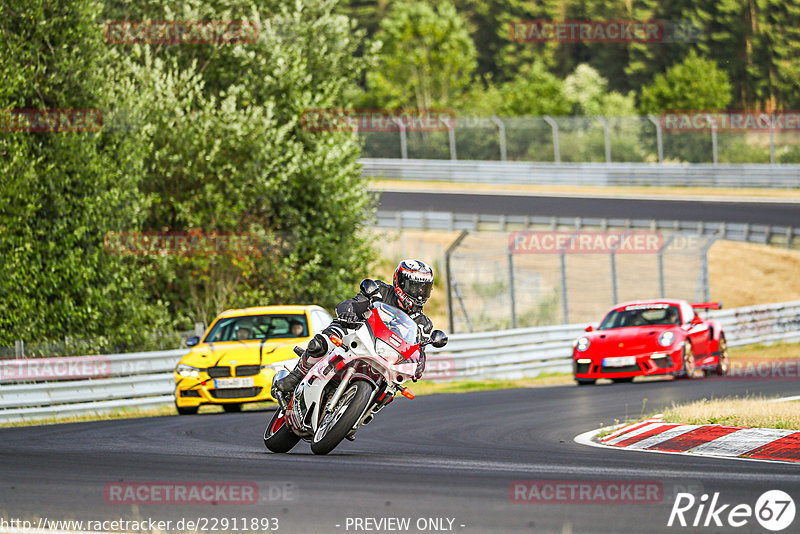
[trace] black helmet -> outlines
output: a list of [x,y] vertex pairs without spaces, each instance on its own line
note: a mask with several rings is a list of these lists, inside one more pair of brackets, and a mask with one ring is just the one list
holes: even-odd
[[433,285],[434,277],[432,268],[424,262],[417,260],[408,259],[400,262],[395,271],[393,279],[394,285],[394,289],[401,307],[407,311],[415,312],[420,311],[428,299]]

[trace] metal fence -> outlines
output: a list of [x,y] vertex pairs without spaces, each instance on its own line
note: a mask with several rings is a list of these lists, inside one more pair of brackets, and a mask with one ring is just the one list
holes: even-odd
[[564,163],[573,162],[641,162],[748,163],[800,163],[800,134],[789,132],[751,131],[747,132],[717,132],[716,128],[704,133],[677,132],[663,129],[657,117],[651,115],[619,117],[554,116],[502,118],[498,117],[458,117],[439,131],[409,131],[399,127],[391,131],[363,131],[358,133],[364,144],[363,155],[368,158],[527,161]]
[[689,233],[697,236],[747,242],[792,248],[800,248],[800,227],[794,227],[745,223],[708,222],[696,221],[642,219],[526,216],[422,211],[395,211],[379,210],[376,214],[375,226],[382,229],[405,230],[439,230],[446,231],[505,232],[524,229],[547,228],[554,230],[591,228],[604,230],[611,229],[626,229]]
[[[7,377],[9,368],[19,369],[20,363],[17,359],[0,361],[0,423],[100,413],[115,409],[158,406],[172,402],[174,385],[172,370],[186,350],[168,351],[85,357],[106,362],[107,377],[88,380],[34,381],[29,375],[24,382]],[[470,334],[454,334],[444,349],[430,349],[426,378],[435,381],[447,381],[459,379],[510,379],[537,375],[543,372],[569,372],[571,361],[571,342],[583,332],[585,323]],[[723,325],[730,346],[783,341],[790,342],[800,341],[800,301],[707,312]]]
[[731,187],[774,188],[800,188],[800,165],[741,164],[667,163],[545,163],[502,161],[457,161],[426,159],[378,159],[365,157],[359,160],[364,176],[389,179],[506,184],[555,185]]
[[[670,296],[695,301],[708,300],[710,296],[707,253],[715,239],[682,234],[665,235],[655,232],[585,230],[563,231],[542,230],[509,234],[481,233],[465,234],[446,252],[446,266],[449,332],[482,332],[529,326],[568,324],[574,322],[590,322],[601,316],[615,303],[645,298]],[[640,243],[637,248],[628,245],[635,239]],[[611,240],[615,249],[605,245]],[[522,246],[513,246],[518,239]]]

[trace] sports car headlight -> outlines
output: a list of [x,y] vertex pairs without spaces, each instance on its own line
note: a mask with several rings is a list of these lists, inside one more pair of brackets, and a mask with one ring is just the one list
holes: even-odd
[[376,340],[376,351],[378,355],[386,359],[390,365],[394,365],[402,359],[402,355],[395,349],[388,344],[380,340]]
[[575,343],[575,347],[577,351],[582,352],[586,351],[589,347],[590,343],[590,340],[586,337],[580,337]]
[[185,377],[192,376],[196,378],[203,369],[198,368],[184,364],[178,364],[175,370],[180,376]]
[[673,344],[675,340],[675,336],[674,332],[670,331],[664,331],[659,337],[658,341],[661,346],[667,347]]

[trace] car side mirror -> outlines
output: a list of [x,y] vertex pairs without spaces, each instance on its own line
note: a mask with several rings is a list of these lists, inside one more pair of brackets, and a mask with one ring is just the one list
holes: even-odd
[[199,344],[200,340],[201,339],[197,336],[192,336],[185,341],[186,346],[189,347],[193,347]]
[[448,336],[441,330],[434,330],[431,334],[431,345],[437,348],[442,348],[447,344],[448,340]]
[[587,332],[591,332],[594,331],[594,327],[591,325],[590,325],[585,328],[586,333]]
[[360,285],[360,291],[371,300],[380,300],[380,290],[378,285],[376,281],[372,279],[363,279]]

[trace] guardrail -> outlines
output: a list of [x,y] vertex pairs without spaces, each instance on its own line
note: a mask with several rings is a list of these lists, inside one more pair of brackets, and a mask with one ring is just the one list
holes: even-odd
[[623,186],[745,187],[760,188],[800,188],[800,165],[788,164],[777,165],[765,164],[731,164],[613,163],[554,163],[534,162],[415,159],[363,158],[359,160],[363,176],[416,181],[423,180],[500,184]]
[[553,230],[576,229],[629,229],[688,233],[702,237],[713,237],[730,240],[784,246],[791,249],[795,242],[795,238],[800,237],[800,228],[784,226],[743,223],[688,221],[643,219],[564,217],[553,217],[456,213],[424,211],[397,211],[377,210],[375,226],[400,230],[495,231],[500,232],[533,228],[547,228]]
[[[104,361],[106,377],[86,380],[36,381],[42,377],[40,365],[35,376],[20,376],[21,362],[42,363],[42,359],[0,360],[0,423],[100,413],[121,408],[150,407],[171,403],[174,386],[172,370],[186,350],[167,351],[83,357],[93,362]],[[427,377],[434,381],[447,381],[459,379],[510,379],[537,375],[543,372],[569,372],[571,368],[571,342],[583,332],[585,324],[572,324],[469,334],[455,334],[444,349],[429,349]],[[800,341],[800,301],[708,312],[725,328],[729,346],[786,341]]]
[[[516,379],[545,372],[571,372],[571,342],[584,332],[585,323],[550,327],[538,327],[496,332],[455,335],[444,349],[429,349],[429,370],[425,372],[432,380],[445,381],[471,379]],[[729,348],[751,344],[800,341],[800,301],[783,303],[762,305],[706,312],[706,315],[719,321],[723,328]]]

